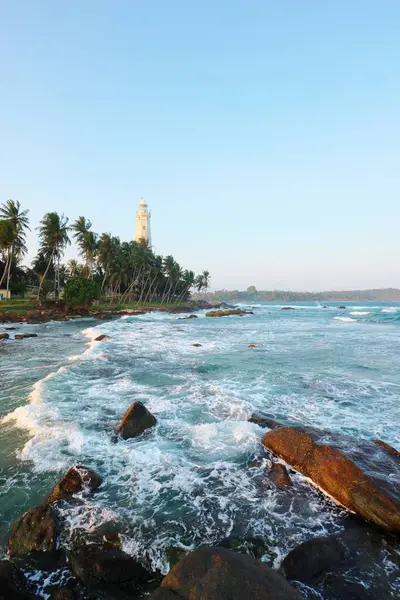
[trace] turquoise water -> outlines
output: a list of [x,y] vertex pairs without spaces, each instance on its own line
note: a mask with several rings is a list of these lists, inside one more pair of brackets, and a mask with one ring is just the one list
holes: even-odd
[[[378,304],[347,304],[346,310],[304,304],[291,311],[282,311],[280,305],[255,305],[253,316],[210,319],[199,313],[199,319],[179,320],[176,315],[157,313],[100,323],[92,320],[18,327],[24,331],[37,332],[39,337],[21,342],[12,340],[0,345],[0,508],[0,550],[4,553],[9,525],[19,514],[39,501],[71,464],[80,462],[99,471],[105,479],[101,490],[86,504],[64,509],[69,526],[63,544],[68,545],[70,537],[111,527],[120,530],[125,550],[166,571],[166,549],[171,546],[192,548],[203,543],[213,544],[230,535],[263,536],[276,556],[275,567],[291,548],[309,538],[343,529],[345,513],[313,488],[300,475],[294,475],[295,493],[288,502],[276,489],[265,484],[263,472],[269,462],[260,445],[263,430],[246,420],[254,412],[261,411],[287,424],[306,424],[360,438],[380,438],[400,449],[400,363],[399,359],[400,305]],[[136,400],[143,401],[159,420],[156,428],[149,436],[115,443],[111,433],[127,407]],[[113,339],[102,343],[92,341],[102,332]],[[393,577],[393,599],[399,589]]]

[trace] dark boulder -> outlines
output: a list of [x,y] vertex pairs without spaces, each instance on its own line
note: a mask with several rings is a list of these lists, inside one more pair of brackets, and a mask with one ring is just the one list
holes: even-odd
[[0,341],[3,340],[8,340],[10,336],[9,335],[8,333],[0,333]]
[[214,318],[218,317],[233,316],[242,316],[251,314],[255,314],[251,311],[249,311],[241,309],[230,309],[226,310],[216,310],[207,312],[205,316],[208,317]]
[[62,587],[56,589],[51,592],[50,596],[50,600],[75,600],[76,596],[76,595],[73,590],[66,587]]
[[198,343],[193,343],[192,346],[197,348],[198,347],[202,347],[202,344]]
[[184,317],[179,317],[178,320],[189,320],[196,319],[200,318],[196,315],[192,314],[191,315]]
[[80,492],[85,489],[91,492],[95,491],[101,484],[102,480],[100,476],[95,472],[81,465],[77,465],[70,468],[55,487],[52,492],[46,500],[49,503],[56,502],[60,500],[68,500],[75,494]]
[[278,571],[289,580],[296,580],[305,583],[312,583],[316,581],[327,572],[335,569],[345,564],[346,556],[345,550],[334,537],[322,537],[309,540],[301,544],[292,550],[284,559]]
[[7,560],[0,560],[0,600],[39,600],[39,598],[29,590],[28,584],[22,572],[11,562]]
[[266,565],[250,557],[222,548],[201,548],[191,553],[174,566],[163,580],[161,587],[176,593],[178,597],[187,600],[298,600],[302,598],[287,581],[279,574]]
[[282,426],[282,424],[278,422],[273,419],[263,415],[253,414],[248,420],[249,422],[254,423],[258,425],[263,428],[275,429]]
[[8,542],[8,547],[10,556],[24,555],[30,552],[38,551],[47,552],[56,550],[56,540],[58,532],[58,521],[54,510],[51,505],[43,503],[29,510],[18,519],[12,528]]
[[336,308],[341,310],[345,310],[346,308],[346,306],[337,306]]
[[26,333],[22,334],[15,334],[15,339],[19,340],[21,339],[30,338],[34,338],[38,337],[38,335],[34,333]]
[[277,557],[277,554],[271,550],[266,540],[260,537],[239,537],[231,536],[224,539],[218,543],[218,547],[222,547],[251,557],[255,559],[267,558],[268,562],[272,564],[273,560]]
[[111,340],[111,337],[107,335],[103,334],[102,334],[98,336],[93,340],[98,342],[103,341],[107,341]]
[[345,507],[381,527],[393,532],[400,533],[400,502],[396,495],[396,490],[390,487],[390,482],[381,481],[365,472],[351,459],[336,447],[315,442],[312,435],[296,428],[290,427],[283,427],[266,433],[263,438],[263,445],[306,476]]
[[183,548],[173,546],[166,549],[166,555],[170,568],[171,568],[176,564],[183,558],[188,554],[188,551]]
[[270,480],[274,482],[277,486],[282,487],[291,487],[292,485],[291,479],[285,466],[279,463],[273,463],[270,470],[269,475]]
[[180,597],[179,597],[174,593],[166,588],[158,588],[151,596],[148,600],[179,600]]
[[376,596],[368,591],[362,584],[345,579],[343,576],[337,573],[328,573],[324,579],[322,586],[324,592],[330,600],[376,600]]
[[249,344],[248,348],[251,349],[257,348],[256,347],[256,345],[254,344]]
[[379,439],[374,439],[374,443],[382,448],[387,452],[397,458],[400,458],[400,452],[396,449],[387,443]]
[[146,570],[140,563],[120,549],[106,544],[93,544],[79,546],[68,555],[72,572],[77,578],[82,583],[91,591],[96,590],[106,591],[111,595],[116,592],[130,594],[135,597],[152,583],[156,586],[160,580],[160,576]]
[[290,306],[285,306],[280,309],[282,310],[287,310],[285,311],[291,310],[295,310],[295,308]]
[[157,421],[156,419],[141,402],[134,402],[129,408],[124,415],[120,424],[116,429],[116,433],[120,435],[125,439],[139,436],[146,430],[156,425]]

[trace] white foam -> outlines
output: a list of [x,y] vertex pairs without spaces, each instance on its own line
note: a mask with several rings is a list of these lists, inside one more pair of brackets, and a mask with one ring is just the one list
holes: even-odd
[[384,308],[380,311],[383,313],[395,313],[400,311],[400,308],[398,307],[387,307],[389,308]]
[[347,317],[339,317],[337,316],[333,318],[335,320],[343,322],[355,322],[358,320]]
[[371,314],[370,312],[366,311],[354,311],[349,313],[349,314],[355,316],[363,316]]

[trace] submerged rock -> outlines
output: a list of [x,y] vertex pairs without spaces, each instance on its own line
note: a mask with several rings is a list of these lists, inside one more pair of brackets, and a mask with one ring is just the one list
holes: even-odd
[[319,537],[307,541],[294,548],[284,559],[279,569],[280,573],[290,580],[296,580],[305,583],[312,583],[316,581],[325,573],[333,570],[345,564],[345,553],[344,549],[334,537]]
[[[381,527],[393,532],[400,533],[400,501],[396,494],[395,489],[390,487],[390,482],[378,479],[360,468],[356,463],[337,448],[329,445],[316,443],[312,435],[296,428],[290,427],[284,427],[265,433],[263,440],[264,446],[309,478],[318,486],[330,495],[345,507]],[[372,461],[368,468],[376,468]]]
[[285,306],[280,309],[282,310],[287,310],[285,311],[291,310],[295,310],[295,308],[290,306]]
[[292,485],[291,479],[285,466],[279,463],[273,463],[269,473],[270,480],[274,482],[277,486],[282,487],[291,487]]
[[337,573],[328,573],[324,579],[322,587],[327,596],[328,597],[334,600],[376,600],[376,596],[368,591],[362,584],[347,580],[344,576]]
[[260,559],[267,556],[271,565],[273,561],[277,556],[277,554],[271,550],[267,542],[262,537],[239,537],[231,536],[226,538],[218,543],[218,547],[220,547],[249,556],[255,559]]
[[171,568],[176,564],[183,558],[188,554],[188,550],[183,549],[185,548],[175,547],[169,547],[166,551],[166,557],[168,561],[170,568]]
[[193,343],[192,346],[197,348],[198,347],[202,347],[202,344],[198,343]]
[[248,420],[248,422],[254,423],[258,425],[263,428],[275,429],[283,426],[282,425],[282,424],[275,420],[267,416],[262,415],[258,414],[253,414]]
[[102,334],[98,336],[93,340],[98,342],[103,341],[108,341],[112,339],[110,336],[103,334]]
[[22,572],[11,562],[7,560],[0,560],[0,600],[39,600],[39,598],[33,593],[30,590],[26,579]]
[[26,333],[22,334],[15,334],[15,339],[19,340],[21,339],[30,338],[34,338],[38,337],[38,335],[34,333]]
[[47,552],[56,550],[56,540],[59,529],[57,517],[54,510],[51,505],[43,503],[36,507],[29,510],[18,519],[12,528],[8,542],[8,548],[10,556],[16,556],[25,554],[36,551]]
[[282,576],[263,563],[248,556],[233,552],[224,548],[201,548],[191,553],[172,568],[162,582],[161,587],[175,593],[180,598],[184,600],[297,600],[301,600],[301,596],[293,588]]
[[118,548],[108,545],[92,544],[79,546],[69,554],[69,558],[72,572],[77,578],[81,582],[91,591],[101,590],[110,593],[121,593],[130,594],[135,597],[142,592],[145,586],[152,582],[159,582],[161,576],[148,571],[136,560]]
[[396,449],[387,443],[379,439],[374,439],[376,440],[373,440],[375,444],[381,447],[387,452],[397,458],[400,458],[400,452]]
[[337,306],[336,308],[342,310],[344,310],[348,307],[344,306]]
[[152,427],[158,423],[156,419],[141,402],[134,402],[129,408],[124,415],[120,424],[116,429],[116,433],[120,435],[125,439],[139,436],[147,429]]
[[102,479],[97,473],[81,465],[77,465],[70,468],[66,473],[61,480],[55,487],[52,492],[46,500],[49,503],[56,502],[60,500],[68,500],[75,494],[80,492],[85,488],[92,493],[101,485]]
[[9,335],[8,333],[0,333],[0,341],[3,340],[8,340],[10,336]]
[[207,312],[205,316],[207,317],[211,317],[216,318],[214,317],[236,316],[245,316],[243,315],[255,314],[251,311],[249,311],[241,309],[229,309],[227,310],[216,310]]
[[179,317],[178,320],[188,320],[197,319],[200,317],[196,316],[198,315],[192,314],[191,315],[183,317]]

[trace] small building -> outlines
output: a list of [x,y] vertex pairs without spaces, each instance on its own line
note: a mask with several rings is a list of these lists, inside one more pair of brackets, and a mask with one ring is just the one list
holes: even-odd
[[11,299],[11,292],[10,290],[2,289],[0,287],[0,301],[5,300],[7,300]]
[[148,208],[148,206],[144,199],[142,198],[139,203],[138,209],[136,213],[136,233],[135,238],[136,242],[145,241],[151,248],[151,237],[150,220],[151,214]]

